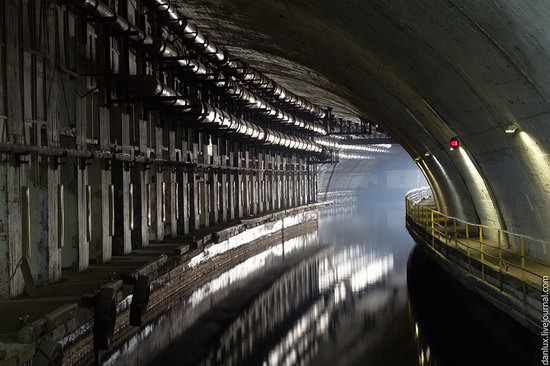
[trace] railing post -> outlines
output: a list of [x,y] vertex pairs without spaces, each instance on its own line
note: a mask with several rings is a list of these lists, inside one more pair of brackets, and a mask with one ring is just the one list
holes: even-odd
[[480,248],[480,252],[481,272],[481,277],[483,281],[484,279],[484,261],[483,242],[483,228],[480,224],[479,226],[479,234]]
[[[457,236],[457,229],[456,220],[457,219],[453,218],[454,235],[454,239],[456,248],[458,249]],[[458,256],[458,253],[457,254]]]
[[520,237],[520,247],[521,263],[522,277],[522,281],[525,281],[525,241],[523,237]]
[[471,255],[470,251],[469,234],[469,225],[470,224],[466,223],[466,238],[467,250],[468,262],[468,266],[471,273]]
[[481,254],[480,258],[483,263],[484,258],[483,253],[483,228],[480,224],[479,228],[479,232],[480,250]]
[[444,227],[445,239],[445,244],[448,245],[448,234],[447,221],[447,217],[443,218],[445,219]]
[[440,240],[441,234],[441,227],[442,227],[440,223],[441,219],[441,215],[438,211],[437,213],[437,217],[436,222],[438,227],[437,236]]
[[425,211],[430,209],[424,209],[424,206],[423,208],[423,215],[422,215],[424,220],[425,230],[428,231],[429,231],[430,224],[430,220],[429,215],[428,217],[430,210],[427,215]]
[[432,243],[432,247],[434,246],[435,240],[435,235],[434,218],[434,212],[435,211],[431,210],[431,227]]
[[501,231],[499,228],[498,233],[498,247],[499,267],[499,272],[500,276],[499,285],[500,290],[502,291],[503,287],[502,280],[503,273],[502,275],[502,255],[501,246],[502,244]]
[[525,274],[525,241],[523,237],[520,237],[520,245],[521,265],[521,271],[523,299],[523,303],[524,307],[526,306],[527,302],[526,281]]

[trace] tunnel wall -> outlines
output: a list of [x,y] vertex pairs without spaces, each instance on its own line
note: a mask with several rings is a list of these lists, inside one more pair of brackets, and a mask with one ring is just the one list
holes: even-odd
[[[361,1],[333,2],[328,0],[314,1],[255,1],[191,0],[186,2],[186,12],[210,28],[209,33],[214,37],[234,45],[232,51],[261,66],[274,77],[305,93],[320,104],[345,100],[336,110],[341,113],[365,115],[383,125],[423,167],[442,208],[451,215],[544,240],[550,239],[550,227],[546,224],[550,218],[549,103],[550,88],[547,61],[550,55],[547,20],[550,16],[550,3],[538,1],[493,0],[489,1],[413,1],[401,0],[389,2]],[[541,245],[529,245],[528,255],[549,259],[547,250]],[[462,148],[449,151],[449,138],[459,136]],[[505,133],[510,125],[518,127],[514,133]]]

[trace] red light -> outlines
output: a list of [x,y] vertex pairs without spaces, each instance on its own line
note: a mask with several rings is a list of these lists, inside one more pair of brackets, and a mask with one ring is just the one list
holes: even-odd
[[453,149],[458,148],[460,145],[458,137],[454,137],[450,139],[450,147]]

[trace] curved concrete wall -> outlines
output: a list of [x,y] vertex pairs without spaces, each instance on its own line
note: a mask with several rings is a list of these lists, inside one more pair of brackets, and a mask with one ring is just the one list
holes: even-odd
[[[425,160],[421,163],[442,207],[451,214],[546,240],[550,237],[550,189],[549,124],[550,75],[547,65],[550,58],[550,40],[549,33],[550,2],[535,0],[518,1],[514,0],[443,0],[348,1],[314,0],[256,0],[190,0],[184,11],[203,25],[212,38],[226,44],[233,53],[255,65],[277,80],[321,105],[334,105],[336,114],[347,116],[362,114],[382,123],[413,157]],[[460,150],[448,151],[448,140],[457,134],[463,143]],[[520,127],[516,134],[505,134],[505,127],[514,123]],[[432,152],[432,157],[423,157],[426,151]]]

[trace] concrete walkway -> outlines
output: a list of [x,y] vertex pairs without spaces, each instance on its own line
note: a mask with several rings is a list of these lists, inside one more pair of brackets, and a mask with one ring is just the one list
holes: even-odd
[[[435,224],[435,237],[444,243],[461,251],[472,259],[484,264],[497,272],[505,273],[514,277],[520,281],[524,281],[531,286],[538,289],[541,288],[543,276],[550,276],[550,265],[525,256],[525,261],[524,270],[522,269],[521,256],[519,250],[513,248],[509,248],[503,243],[501,247],[501,254],[502,263],[499,264],[499,254],[498,241],[494,239],[484,237],[482,245],[479,239],[478,228],[470,228],[470,234],[467,240],[465,230],[457,230],[457,236],[455,240],[452,222],[448,222],[447,236],[442,228],[445,220],[442,217],[439,222],[439,226]],[[431,222],[431,216],[430,209],[437,210],[433,197],[420,202],[421,207],[429,210],[424,212],[430,216],[424,218],[427,222]],[[483,262],[481,259],[482,249],[483,251]]]
[[182,237],[160,241],[151,241],[147,247],[134,250],[128,255],[116,256],[108,263],[91,265],[87,270],[79,273],[64,271],[59,282],[47,286],[37,287],[32,292],[32,297],[26,296],[14,299],[0,298],[0,365],[9,360],[10,354],[17,353],[18,361],[32,358],[33,347],[22,347],[35,342],[45,336],[58,340],[75,330],[79,326],[93,318],[93,308],[97,294],[102,287],[114,287],[117,293],[117,303],[131,294],[132,288],[131,284],[138,274],[147,274],[153,276],[187,262],[213,244],[219,243],[245,230],[289,216],[316,209],[329,203],[307,205],[250,217],[220,225],[200,229]]

